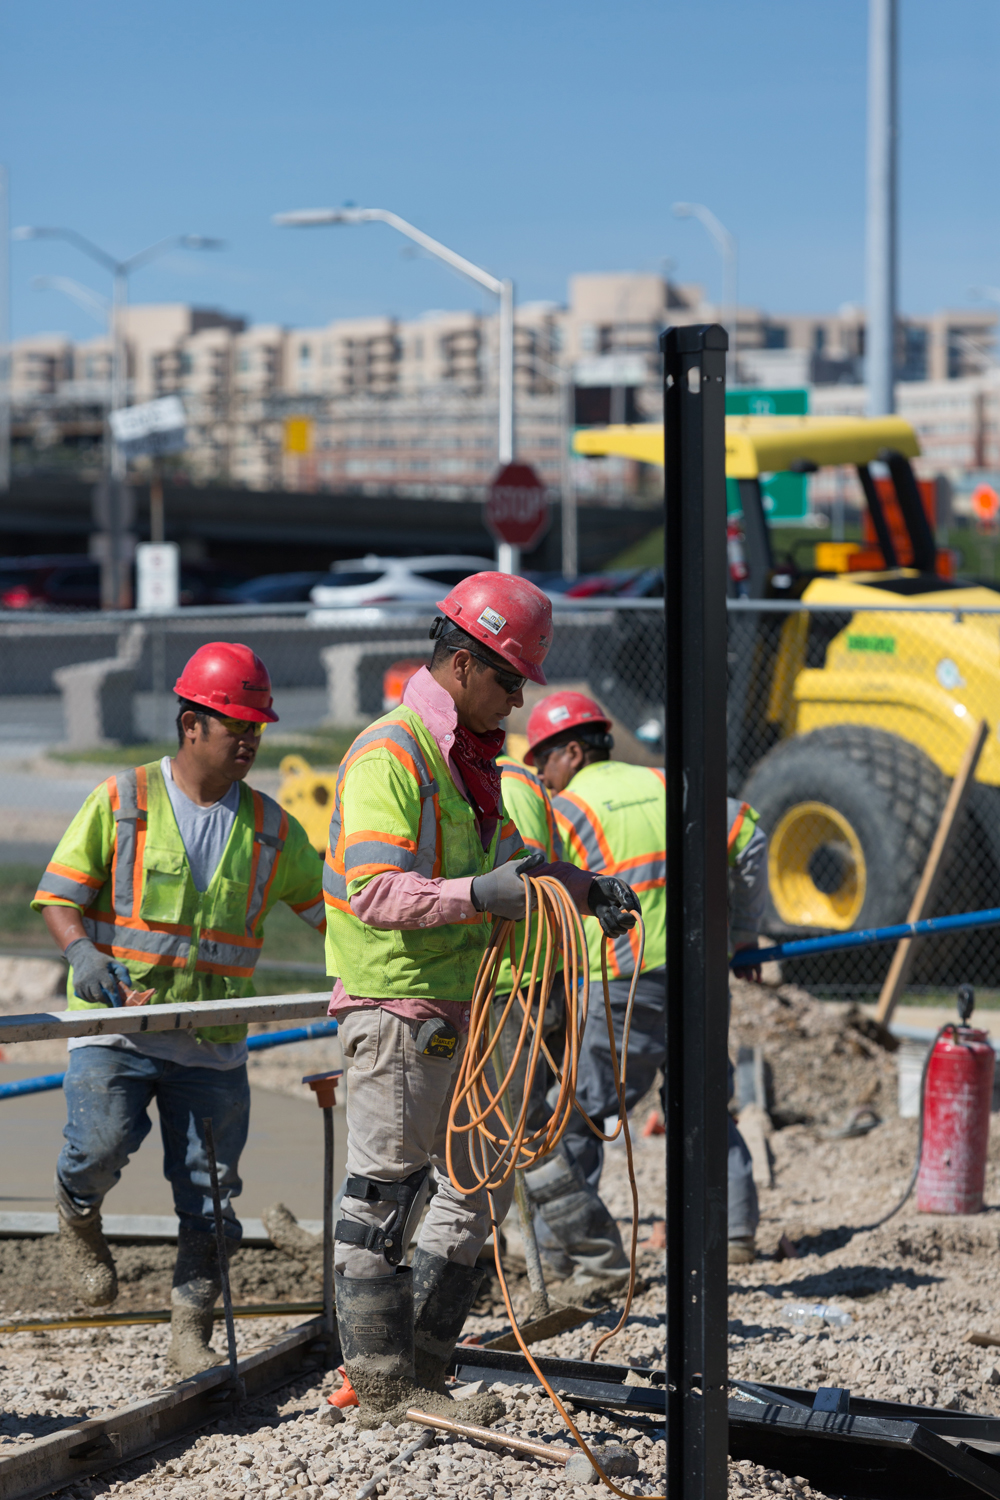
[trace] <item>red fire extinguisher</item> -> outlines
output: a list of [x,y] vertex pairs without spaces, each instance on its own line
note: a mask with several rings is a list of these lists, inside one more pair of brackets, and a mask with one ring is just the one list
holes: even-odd
[[950,1024],[940,1031],[925,1066],[922,1111],[922,1145],[917,1183],[917,1209],[921,1212],[948,1214],[971,1214],[982,1210],[987,1156],[995,1058],[987,1033],[967,1025],[975,1001],[970,985],[959,989],[960,1025]]

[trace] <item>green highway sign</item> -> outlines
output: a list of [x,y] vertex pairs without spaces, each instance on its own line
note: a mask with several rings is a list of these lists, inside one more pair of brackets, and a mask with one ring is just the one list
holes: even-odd
[[[756,388],[726,390],[726,415],[772,416],[808,414],[808,389],[798,388],[769,390]],[[771,525],[801,524],[808,512],[807,476],[798,474],[781,473],[760,478],[764,510]],[[737,482],[731,479],[727,483],[727,508],[729,515],[741,511]]]

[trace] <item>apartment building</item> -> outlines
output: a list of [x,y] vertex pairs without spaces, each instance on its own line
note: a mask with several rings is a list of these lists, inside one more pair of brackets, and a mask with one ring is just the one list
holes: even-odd
[[[183,303],[130,306],[126,313],[129,401],[140,402],[176,392],[189,413],[189,448],[177,462],[196,483],[224,482],[254,488],[356,489],[461,498],[481,494],[496,466],[498,321],[495,311],[429,312],[415,320],[376,316],[290,330]],[[577,274],[570,278],[567,305],[528,302],[517,307],[515,327],[516,449],[554,489],[567,477],[568,430],[572,425],[653,420],[661,410],[659,333],[666,324],[718,321],[723,314],[698,285],[673,283],[655,272]],[[991,453],[999,440],[993,414],[995,313],[965,310],[899,320],[898,363],[902,407],[920,407],[930,453],[944,457]],[[13,346],[12,387],[16,467],[59,462],[78,469],[98,463],[110,385],[111,351],[106,335],[77,343],[55,332],[20,340]],[[736,379],[748,385],[811,385],[815,411],[829,398],[855,409],[863,399],[864,315],[852,306],[833,314],[774,315],[741,306],[737,321]],[[611,460],[570,465],[576,486],[591,497],[613,503],[651,483],[635,464]],[[962,437],[945,437],[948,425],[961,425]]]

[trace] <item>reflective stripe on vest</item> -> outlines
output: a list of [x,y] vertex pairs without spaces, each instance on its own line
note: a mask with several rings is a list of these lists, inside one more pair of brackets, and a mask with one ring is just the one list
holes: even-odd
[[[338,771],[323,877],[325,903],[351,913],[347,889],[349,881],[390,872],[414,872],[429,879],[441,875],[441,843],[439,787],[428,766],[423,750],[403,720],[382,720],[360,734],[352,744]],[[421,803],[420,825],[416,842],[377,830],[361,830],[345,839],[342,826],[341,791],[345,774],[362,755],[374,749],[388,749],[417,781]],[[512,821],[503,823],[494,858],[494,868],[508,860],[523,844]]]
[[745,801],[740,804],[738,812],[729,829],[727,840],[727,853],[732,856],[746,817],[750,810],[750,805]]
[[[584,795],[568,791],[553,796],[552,801],[559,830],[574,861],[593,873],[619,877],[630,885],[642,899],[643,893],[664,892],[666,883],[666,848],[647,848],[640,853],[616,857],[596,808],[584,799]],[[607,951],[609,975],[614,978],[633,974],[639,960],[639,937],[636,928],[609,942]],[[619,830],[615,835],[621,848],[635,847],[636,839],[616,821],[612,826]],[[599,959],[591,942],[592,979],[600,979]],[[656,768],[647,768],[664,787],[665,774]],[[627,800],[615,810],[620,813],[627,811]],[[647,944],[646,965],[650,963]],[[662,893],[656,900],[662,905]],[[646,831],[643,840],[651,835]]]
[[[144,877],[143,859],[148,819],[148,792],[146,770],[142,767],[119,774],[108,783],[111,807],[115,822],[115,846],[112,859],[111,886],[113,914],[88,907],[83,914],[84,931],[102,952],[156,967],[185,968],[190,963],[193,928],[189,925],[144,920],[140,915]],[[253,976],[263,939],[256,936],[256,927],[278,868],[288,829],[288,816],[272,799],[252,790],[254,814],[253,852],[243,933],[231,933],[209,928],[200,930],[194,969],[242,979]],[[97,893],[87,885],[88,899]]]

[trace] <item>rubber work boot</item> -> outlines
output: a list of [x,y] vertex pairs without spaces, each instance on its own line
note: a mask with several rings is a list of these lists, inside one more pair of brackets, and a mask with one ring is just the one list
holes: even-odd
[[214,1234],[196,1230],[182,1223],[179,1230],[178,1249],[171,1294],[171,1339],[166,1358],[168,1364],[184,1379],[225,1362],[227,1356],[212,1349],[210,1343],[213,1327],[213,1307],[222,1290],[217,1251]]
[[87,1306],[104,1308],[115,1301],[118,1291],[117,1275],[111,1252],[103,1234],[100,1206],[81,1213],[57,1179],[57,1208],[62,1262],[68,1285],[79,1299]]
[[[414,1370],[417,1384],[431,1391],[446,1393],[445,1376],[457,1342],[486,1273],[482,1266],[467,1267],[425,1251],[418,1246],[414,1253],[412,1267],[414,1310]],[[489,1426],[503,1417],[506,1409],[500,1399],[488,1392],[462,1399],[459,1420]]]
[[359,1399],[359,1427],[378,1428],[385,1420],[395,1427],[406,1420],[407,1409],[414,1406],[436,1415],[477,1420],[465,1402],[459,1408],[450,1397],[417,1384],[414,1369],[414,1299],[412,1274],[408,1267],[400,1267],[393,1275],[375,1278],[348,1278],[335,1271],[336,1310],[345,1371]]
[[630,1267],[617,1224],[597,1192],[589,1183],[578,1163],[560,1146],[536,1167],[525,1173],[525,1183],[532,1207],[536,1214],[536,1233],[541,1253],[554,1256],[553,1270],[564,1270],[565,1260],[572,1262],[573,1282],[583,1288],[594,1282],[609,1288],[627,1285]]
[[755,1236],[750,1235],[731,1237],[728,1240],[727,1260],[729,1265],[741,1265],[753,1263],[756,1257]]

